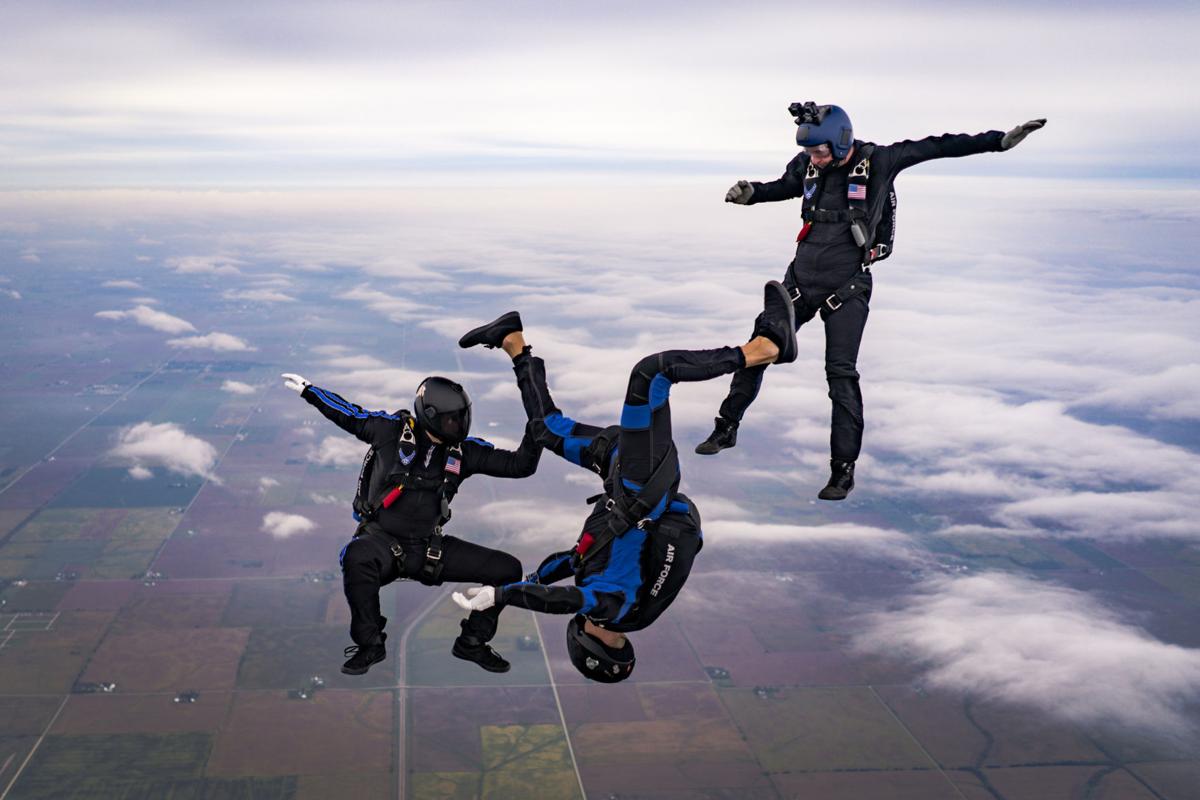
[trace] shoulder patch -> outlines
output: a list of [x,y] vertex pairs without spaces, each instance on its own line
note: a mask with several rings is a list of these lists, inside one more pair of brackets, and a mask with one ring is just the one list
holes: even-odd
[[494,445],[486,440],[476,437],[468,437],[464,440],[467,442],[471,442],[481,446],[494,449]]

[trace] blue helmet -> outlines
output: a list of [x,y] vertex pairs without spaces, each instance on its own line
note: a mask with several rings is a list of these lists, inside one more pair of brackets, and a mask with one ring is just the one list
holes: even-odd
[[804,147],[810,147],[828,144],[834,157],[839,160],[845,158],[849,153],[854,141],[852,125],[848,115],[841,107],[834,105],[818,106],[811,101],[802,104],[793,102],[788,111],[795,117],[798,128],[796,138],[797,144]]

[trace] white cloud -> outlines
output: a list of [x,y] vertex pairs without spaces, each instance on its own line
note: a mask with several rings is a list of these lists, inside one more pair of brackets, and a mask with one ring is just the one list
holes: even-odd
[[167,340],[167,344],[172,347],[194,349],[209,349],[220,352],[239,352],[256,350],[243,340],[233,335],[219,332],[214,332],[201,336],[171,339]]
[[354,438],[339,435],[326,437],[314,448],[309,452],[309,460],[315,463],[328,466],[341,467],[357,466],[361,464],[367,449],[366,445]]
[[18,290],[5,289],[0,292],[3,294],[14,300],[21,300],[22,296]]
[[115,288],[128,289],[138,291],[144,291],[144,287],[135,280],[121,279],[123,280],[110,280],[104,281],[101,285],[106,288]]
[[217,255],[215,256],[183,256],[171,257],[166,260],[167,266],[180,274],[204,274],[224,276],[237,275],[241,273],[240,266],[245,266],[245,262],[238,259],[224,256]]
[[115,320],[130,320],[142,326],[166,333],[173,334],[192,332],[196,330],[191,323],[183,319],[152,308],[146,305],[139,305],[132,309],[125,311],[110,310],[97,312],[95,316],[102,319]]
[[153,477],[153,471],[143,466],[133,466],[128,470],[130,477],[136,480],[146,480]]
[[21,253],[20,260],[29,263],[37,264],[41,262],[41,259],[37,251],[31,248],[26,248]]
[[869,616],[870,628],[856,642],[862,650],[914,659],[925,666],[930,684],[965,694],[1020,705],[1086,725],[1112,723],[1139,728],[1144,734],[1186,736],[1195,733],[1184,709],[1188,703],[1200,699],[1200,651],[1159,642],[1140,628],[1122,621],[1117,614],[1082,592],[1008,574],[992,573],[962,578],[936,578],[900,607]]
[[149,477],[149,467],[161,467],[181,475],[201,477],[218,482],[213,473],[218,457],[216,448],[205,440],[188,434],[177,424],[142,422],[124,429],[119,434],[117,444],[110,452],[111,457],[131,464],[130,475],[141,480]]
[[238,395],[251,395],[256,393],[257,389],[255,386],[242,382],[231,380],[225,380],[222,384],[221,389],[226,392]]
[[266,514],[263,519],[261,530],[268,533],[278,539],[284,539],[314,530],[316,526],[315,522],[301,515],[275,511]]
[[263,493],[269,489],[280,485],[280,482],[276,479],[266,476],[262,476],[259,481],[259,488]]
[[245,290],[229,290],[223,293],[223,298],[231,300],[239,300],[252,302],[273,303],[283,302],[287,303],[296,302],[295,298],[273,289],[247,289]]

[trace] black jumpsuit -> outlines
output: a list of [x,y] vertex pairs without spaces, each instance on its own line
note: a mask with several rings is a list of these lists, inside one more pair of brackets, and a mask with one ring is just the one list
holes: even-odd
[[[832,408],[831,431],[831,457],[838,461],[855,461],[860,453],[863,429],[863,407],[857,368],[858,352],[868,314],[871,289],[845,302],[836,312],[824,304],[828,297],[853,279],[871,287],[871,272],[863,267],[863,251],[854,243],[849,222],[814,222],[796,250],[782,283],[793,294],[797,328],[813,319],[819,311],[826,333],[825,365]],[[928,160],[999,151],[1003,132],[993,131],[976,135],[949,134],[873,148],[867,189],[869,198],[883,198],[894,191],[893,182],[902,170]],[[814,196],[806,200],[810,207],[833,211],[849,210],[848,174],[858,159],[853,154],[844,166],[831,165],[821,170]],[[766,365],[740,370],[732,378],[730,390],[718,413],[725,419],[739,422],[758,394]],[[805,157],[798,154],[778,180],[765,183],[752,182],[753,190],[749,204],[786,200],[804,196]],[[755,323],[754,335],[762,334],[761,317]],[[856,152],[866,143],[855,140]]]
[[[382,632],[387,621],[380,611],[379,588],[402,577],[417,579],[425,562],[426,545],[441,515],[441,496],[438,489],[447,471],[459,482],[474,474],[513,478],[528,477],[535,472],[541,451],[529,427],[517,451],[498,450],[482,439],[470,438],[461,443],[461,459],[450,453],[446,446],[435,444],[418,428],[416,438],[418,445],[410,475],[425,488],[407,489],[387,509],[381,509],[376,520],[381,531],[373,526],[351,540],[341,552],[344,589],[351,613],[351,639],[360,646],[369,646],[386,638]],[[400,416],[380,411],[368,411],[327,390],[309,385],[301,396],[339,427],[375,448],[380,462],[375,465],[376,473],[386,477],[394,468],[395,454],[403,423]],[[522,567],[513,555],[446,535],[443,544],[441,581],[468,582],[497,586],[521,579]],[[483,643],[495,636],[499,608],[472,613],[463,625],[463,634]],[[390,546],[398,542],[406,555],[403,574]]]
[[[620,425],[603,428],[581,423],[564,416],[553,401],[546,384],[544,361],[525,352],[514,359],[514,370],[527,414],[542,446],[573,463],[597,473],[604,482],[607,497],[613,494],[613,481],[620,479],[626,492],[637,493],[665,458],[675,459],[673,485],[647,515],[648,525],[630,528],[581,561],[596,536],[606,529],[611,512],[599,501],[585,521],[579,542],[574,549],[551,554],[526,580],[505,585],[497,593],[497,604],[514,605],[545,613],[582,614],[606,629],[625,632],[646,628],[670,605],[685,583],[694,558],[702,546],[699,515],[691,501],[676,491],[679,483],[678,462],[672,451],[669,393],[673,383],[706,380],[733,372],[746,364],[741,349],[728,347],[701,351],[668,351],[643,358],[631,372]],[[575,586],[549,585],[573,576]]]

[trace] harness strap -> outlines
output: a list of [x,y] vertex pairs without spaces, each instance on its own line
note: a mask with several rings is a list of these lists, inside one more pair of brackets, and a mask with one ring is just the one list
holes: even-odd
[[[614,539],[622,536],[632,528],[644,529],[655,522],[648,516],[668,494],[678,475],[678,454],[673,441],[667,452],[648,480],[632,498],[626,494],[621,480],[619,466],[613,473],[612,495],[606,505],[610,515],[605,529],[594,536],[592,544],[580,556],[580,562],[584,563]],[[669,507],[670,498],[666,498]]]
[[[863,294],[871,288],[869,282],[863,280],[857,275],[825,299],[825,305],[832,311],[836,311],[846,302],[853,298]],[[870,274],[869,268],[864,267],[863,272]]]

